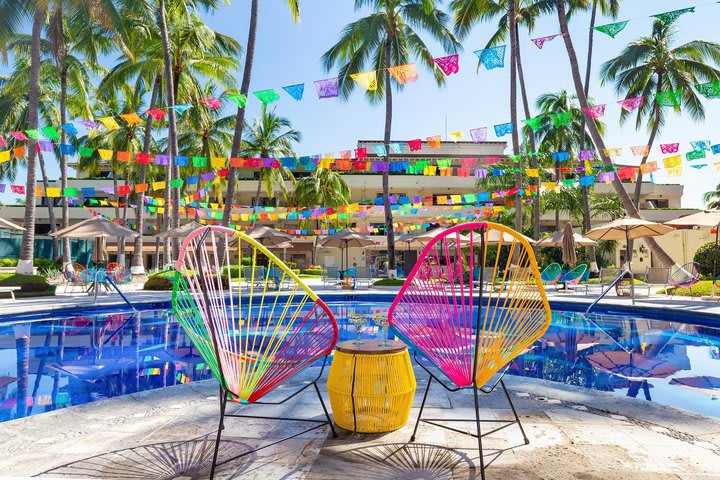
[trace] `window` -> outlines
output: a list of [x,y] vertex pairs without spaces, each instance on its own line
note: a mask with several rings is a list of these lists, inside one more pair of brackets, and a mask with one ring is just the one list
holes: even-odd
[[650,204],[651,208],[669,208],[669,200],[667,199],[648,199],[647,201],[649,205]]
[[253,197],[252,200],[252,205],[255,206],[259,206],[266,207],[270,206],[274,207],[277,206],[277,199],[275,198],[257,197]]

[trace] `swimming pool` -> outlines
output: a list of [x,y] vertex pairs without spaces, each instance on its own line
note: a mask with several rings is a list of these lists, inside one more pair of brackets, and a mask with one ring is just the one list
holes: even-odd
[[[47,314],[33,314],[15,319],[0,318],[0,422],[125,394],[211,378],[211,374],[175,320],[167,305],[158,305],[135,314],[126,310]],[[510,366],[509,374],[549,380],[675,406],[720,418],[720,329],[710,326],[676,323],[662,317],[646,318],[622,313],[585,315],[566,311],[554,311],[551,325],[544,337]],[[385,314],[391,303],[379,296],[379,300],[328,300],[328,304],[340,323],[340,341],[355,338],[355,328],[348,323],[348,313]],[[369,324],[363,333],[363,337],[380,337],[379,327]]]

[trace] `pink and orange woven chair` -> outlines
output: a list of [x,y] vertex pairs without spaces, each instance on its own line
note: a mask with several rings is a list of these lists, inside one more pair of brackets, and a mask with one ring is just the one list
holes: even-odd
[[[551,313],[532,248],[524,238],[511,229],[497,224],[476,222],[454,226],[431,240],[425,247],[389,310],[389,322],[395,333],[415,351],[416,362],[430,374],[411,441],[414,441],[420,421],[462,433],[467,432],[448,426],[446,422],[475,421],[477,434],[468,434],[477,438],[480,455],[481,477],[486,478],[481,438],[502,428],[517,423],[526,443],[529,443],[507,389],[502,379],[509,363],[541,337],[550,324]],[[475,419],[437,419],[423,418],[424,407],[433,379],[450,392],[472,388],[475,402]],[[482,434],[481,422],[499,420],[480,420],[478,392],[491,393],[499,384],[502,388],[514,414],[514,421],[498,421],[503,424]],[[487,290],[482,287],[485,278],[497,279],[505,288]],[[500,242],[488,247],[489,235],[501,238]],[[470,238],[470,243],[460,241],[461,236]],[[473,281],[475,269],[479,269],[477,280]]]
[[[214,475],[225,417],[260,418],[315,423],[306,430],[224,461],[229,461],[329,424],[334,436],[335,432],[317,384],[338,337],[338,327],[332,312],[287,266],[257,241],[232,229],[214,226],[197,229],[184,240],[176,267],[178,272],[173,287],[172,305],[176,317],[220,384],[220,418],[210,478]],[[245,404],[281,404],[312,386],[316,392],[324,413],[323,420],[312,418],[263,417],[226,412],[227,401]],[[314,379],[282,400],[270,402],[261,400],[282,383],[316,363],[323,365]],[[251,257],[251,271],[260,271],[257,267],[264,265],[263,273],[243,287],[232,275],[231,258],[238,264],[241,257]],[[288,284],[281,297],[277,290],[277,281]],[[223,248],[229,242],[233,247]]]

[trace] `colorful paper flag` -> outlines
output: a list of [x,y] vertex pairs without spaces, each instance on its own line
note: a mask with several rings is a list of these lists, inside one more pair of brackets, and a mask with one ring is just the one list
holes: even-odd
[[120,128],[119,124],[116,121],[113,116],[106,116],[108,117],[104,117],[97,119],[109,130],[115,130]]
[[377,90],[377,73],[374,69],[373,71],[354,73],[350,75],[353,80],[359,85],[363,88],[368,91],[373,91]]
[[434,58],[430,60],[430,61],[436,64],[443,72],[447,76],[454,74],[459,72],[459,55],[451,55],[449,56]]
[[198,101],[208,106],[212,110],[214,110],[222,106],[222,104],[220,100],[215,98],[203,98]]
[[448,133],[448,137],[455,143],[462,139],[463,133],[460,131],[456,132],[452,132]]
[[339,96],[339,78],[333,78],[318,80],[314,81],[314,83],[319,99],[331,98]]
[[686,13],[693,12],[695,11],[695,7],[686,8],[652,15],[649,16],[659,19],[667,25],[671,25],[677,18]]
[[118,115],[125,121],[125,122],[132,126],[133,125],[137,124],[142,123],[142,119],[134,112],[129,112],[131,113],[126,113]]
[[691,141],[690,143],[693,149],[693,150],[698,151],[710,150],[711,148],[711,141],[709,140],[701,140],[703,141],[697,140],[699,141]]
[[430,148],[436,149],[440,147],[441,143],[441,138],[443,138],[439,135],[435,135],[437,136],[431,136],[426,138],[426,140]]
[[542,49],[545,43],[551,41],[555,38],[562,35],[563,34],[559,33],[553,35],[545,36],[532,39],[531,40],[537,47],[538,49]]
[[648,162],[640,165],[640,170],[641,174],[647,174],[658,171],[657,170],[657,162],[652,161],[654,162]]
[[271,88],[272,89],[268,89],[252,92],[257,97],[259,101],[265,105],[272,103],[279,100],[280,96],[275,90]]
[[668,157],[663,159],[663,164],[666,169],[671,169],[677,167],[681,164],[682,160],[680,156],[681,155],[674,155],[676,156]]
[[700,84],[695,85],[696,90],[707,99],[713,99],[720,98],[720,80],[717,81]]
[[57,131],[54,126],[46,126],[41,128],[42,133],[49,139],[52,140],[56,141],[60,139],[60,135]]
[[632,146],[630,147],[633,155],[636,156],[644,157],[649,155],[650,147],[651,146],[646,145],[644,146]]
[[511,122],[510,122],[502,124],[494,125],[494,130],[497,137],[500,137],[505,135],[510,134],[513,132],[513,123]]
[[150,109],[145,112],[146,113],[151,116],[157,121],[161,120],[166,114],[165,110],[160,109],[156,108],[154,109]]
[[629,21],[623,21],[598,26],[594,27],[596,30],[601,32],[613,38],[625,28]]
[[389,73],[392,75],[399,84],[404,84],[414,82],[418,79],[418,74],[416,64],[412,63],[414,64],[409,64],[393,66],[388,68]]
[[477,143],[481,143],[486,141],[487,135],[487,127],[482,127],[480,128],[470,129],[470,134],[473,141],[473,142]]
[[553,113],[549,115],[553,122],[554,127],[558,128],[557,127],[570,125],[572,118],[573,113],[572,110],[567,110],[569,111],[557,113]]
[[294,100],[298,101],[302,100],[304,92],[304,83],[299,83],[301,84],[297,84],[285,86],[282,87],[284,91],[290,95]]
[[499,45],[501,46],[492,47],[475,51],[474,52],[486,69],[491,70],[497,68],[503,68],[506,49],[506,45]]
[[679,143],[675,143],[671,144],[661,144],[660,147],[662,154],[666,154],[677,153],[679,149]]
[[642,106],[644,102],[644,97],[640,96],[638,97],[632,97],[617,101],[625,111],[631,112]]
[[659,105],[664,106],[678,108],[681,106],[683,91],[682,87],[674,90],[669,91],[665,91],[658,93],[654,94],[655,100]]
[[598,118],[604,116],[605,112],[605,109],[606,105],[602,104],[604,105],[600,105],[590,106],[582,110],[592,118]]

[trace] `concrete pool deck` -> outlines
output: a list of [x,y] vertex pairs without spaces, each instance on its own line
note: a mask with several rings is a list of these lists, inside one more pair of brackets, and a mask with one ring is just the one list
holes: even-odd
[[[505,377],[531,443],[525,446],[516,425],[484,437],[488,479],[692,479],[720,479],[720,420],[630,398],[528,378]],[[207,478],[218,417],[217,385],[211,380],[127,395],[20,419],[0,424],[0,476],[14,477],[77,478]],[[271,479],[464,479],[479,478],[478,456],[475,439],[421,423],[416,443],[408,443],[427,376],[417,370],[418,390],[408,426],[388,434],[360,435],[339,429],[339,438],[333,439],[327,426],[223,465],[216,478]],[[303,430],[298,423],[231,418],[227,420],[220,459],[228,459],[246,450]],[[443,418],[469,418],[472,414],[472,392],[450,394],[434,384],[428,400],[428,416]],[[309,391],[280,406],[244,406],[255,414],[321,417],[322,411],[313,392]],[[511,414],[501,390],[482,397],[484,418],[509,419]],[[325,392],[325,373],[320,390]],[[282,390],[293,391],[290,384]]]
[[[616,308],[625,311],[648,312],[673,309],[678,313],[677,322],[692,321],[694,315],[706,317],[717,316],[717,325],[720,326],[720,302],[704,301],[698,298],[680,297],[669,297],[652,293],[649,297],[637,298],[634,307],[629,298],[615,296],[613,292],[602,299],[597,308],[598,311]],[[90,295],[76,291],[67,293],[59,293],[52,297],[19,298],[14,302],[0,297],[0,322],[3,316],[19,315],[73,309],[85,309],[126,304],[118,294],[113,294],[98,296],[96,305]],[[389,302],[400,288],[366,288],[347,291],[336,288],[325,288],[319,279],[308,279],[307,283],[323,300],[330,301],[346,300],[349,296],[361,301],[363,297],[380,295],[388,297]],[[559,309],[571,307],[572,310],[583,311],[596,299],[600,292],[596,289],[588,295],[580,294],[562,294],[549,289],[547,295],[552,307]],[[171,292],[143,291],[134,286],[123,287],[123,292],[133,304],[147,307],[154,303],[169,303],[171,299]]]

